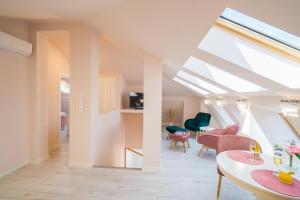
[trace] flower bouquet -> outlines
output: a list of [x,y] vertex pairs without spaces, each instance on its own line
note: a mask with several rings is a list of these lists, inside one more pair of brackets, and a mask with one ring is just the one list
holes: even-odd
[[300,147],[296,145],[296,141],[294,140],[290,140],[292,141],[287,141],[285,145],[282,147],[281,145],[277,144],[274,145],[274,150],[281,150],[285,152],[286,153],[286,157],[285,168],[289,169],[288,170],[296,173],[296,172],[298,168],[294,163],[294,157],[295,157],[300,160]]
[[172,126],[175,119],[176,114],[175,111],[176,110],[170,109],[169,108],[167,115],[169,121],[171,126]]

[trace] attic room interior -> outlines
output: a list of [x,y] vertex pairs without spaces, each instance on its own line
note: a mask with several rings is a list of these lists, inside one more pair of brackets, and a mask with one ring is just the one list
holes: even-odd
[[170,200],[187,200],[206,199],[229,200],[269,200],[300,199],[300,38],[299,13],[300,1],[296,0],[234,0],[78,0],[74,1],[62,0],[42,1],[0,0],[0,88],[1,94],[0,131],[0,199],[45,199]]

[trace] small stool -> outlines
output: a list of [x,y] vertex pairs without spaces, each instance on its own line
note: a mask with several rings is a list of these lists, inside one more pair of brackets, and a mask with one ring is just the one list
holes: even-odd
[[167,140],[168,139],[170,139],[170,136],[174,134],[176,133],[174,132],[184,132],[184,133],[188,131],[184,128],[177,126],[173,125],[175,126],[167,126],[166,129],[168,132]]
[[172,134],[170,135],[170,139],[172,140],[169,148],[171,149],[176,146],[177,142],[179,142],[183,143],[183,149],[185,154],[186,152],[186,143],[189,149],[190,147],[189,141],[190,133],[185,133],[183,134]]

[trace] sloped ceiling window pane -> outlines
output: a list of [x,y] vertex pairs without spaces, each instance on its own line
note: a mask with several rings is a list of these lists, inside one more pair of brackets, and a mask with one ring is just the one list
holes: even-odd
[[190,74],[180,70],[177,74],[177,76],[192,83],[209,91],[216,94],[224,94],[228,92],[224,90],[209,83],[201,79]]
[[178,83],[194,91],[203,95],[207,95],[210,94],[210,93],[195,86],[190,83],[183,80],[177,77],[174,77],[173,80]]
[[191,56],[186,62],[183,67],[192,71],[211,80],[216,82],[229,88],[237,92],[252,92],[265,91],[265,89],[255,84],[241,78],[211,65],[196,58]]
[[300,38],[294,35],[277,28],[273,26],[251,17],[232,9],[228,8],[226,8],[220,17],[231,22],[238,25],[253,31],[264,36],[281,43],[298,50],[299,52],[300,50]]
[[266,78],[274,81],[289,88],[294,89],[300,88],[300,81],[299,77],[300,71],[300,64],[299,64],[280,55],[270,51],[258,45],[253,42],[243,39],[232,34],[219,29],[213,27],[197,47],[201,49],[235,64],[243,68],[258,74]]

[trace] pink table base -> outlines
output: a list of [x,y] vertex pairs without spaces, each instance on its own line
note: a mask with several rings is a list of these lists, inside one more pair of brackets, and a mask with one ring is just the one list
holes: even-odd
[[251,173],[252,178],[258,183],[263,186],[267,188],[276,192],[294,197],[300,197],[300,181],[296,179],[293,180],[293,184],[289,185],[281,183],[278,179],[278,177],[274,176],[273,173],[275,171],[258,169],[259,170],[253,170]]
[[263,159],[257,160],[253,160],[253,154],[249,152],[245,151],[237,150],[232,150],[227,152],[227,156],[231,159],[245,164],[254,165],[260,165],[264,163],[264,161]]

